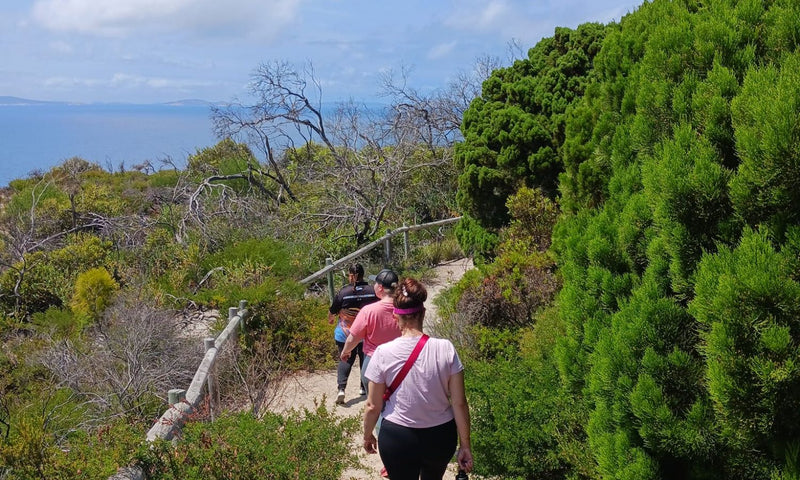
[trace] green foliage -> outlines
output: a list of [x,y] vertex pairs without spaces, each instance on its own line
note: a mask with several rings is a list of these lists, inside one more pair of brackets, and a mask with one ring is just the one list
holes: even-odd
[[491,232],[483,227],[474,219],[468,215],[464,215],[460,221],[455,226],[454,231],[457,239],[462,250],[472,255],[476,262],[491,259],[494,255],[494,250],[497,246],[498,240],[497,234]]
[[290,297],[282,293],[272,299],[255,301],[248,307],[250,311],[245,327],[247,334],[246,344],[254,355],[265,356],[281,359],[281,366],[291,371],[303,369],[308,370],[330,367],[330,360],[335,354],[335,346],[331,341],[333,327],[327,324],[327,303],[319,299],[302,299],[297,295]]
[[358,465],[356,453],[350,450],[350,439],[357,429],[357,419],[342,419],[321,406],[315,411],[291,412],[285,417],[267,412],[262,419],[257,419],[247,414],[226,415],[210,423],[191,423],[184,429],[181,441],[175,447],[169,442],[163,441],[138,451],[148,479],[158,480],[179,479],[183,480],[218,479],[259,479],[263,478],[282,479],[312,478],[323,480],[338,480],[345,468]]
[[187,171],[193,176],[201,178],[217,175],[228,175],[241,173],[245,171],[251,166],[257,167],[258,163],[250,149],[244,144],[236,142],[227,137],[212,147],[206,147],[187,158]]
[[[298,261],[286,245],[273,238],[253,238],[231,244],[226,246],[220,251],[205,256],[199,266],[206,271],[218,266],[229,267],[250,262],[255,265],[263,265],[267,272],[281,278],[289,277],[295,273],[299,266]],[[256,279],[253,283],[259,283]]]
[[[550,453],[584,451],[588,457],[564,456],[570,466],[589,478],[639,479],[792,478],[796,433],[796,378],[798,253],[800,249],[797,185],[799,58],[796,51],[800,4],[787,1],[741,1],[675,2],[655,0],[605,28],[590,70],[585,73],[581,93],[561,114],[549,113],[538,125],[562,124],[563,139],[553,144],[563,167],[558,179],[559,205],[563,210],[553,230],[551,253],[562,287],[555,300],[555,312],[564,330],[552,346],[552,360],[539,375],[557,374],[559,388],[573,400],[561,414],[578,420],[579,433],[568,443],[541,444]],[[465,117],[465,142],[457,156],[463,163],[461,204],[468,214],[485,206],[489,222],[475,216],[483,227],[506,224],[514,211],[536,203],[522,195],[512,179],[529,186],[546,185],[550,174],[525,172],[511,154],[528,148],[530,140],[516,134],[526,122],[517,103],[505,109],[491,102],[517,90],[518,85],[535,85],[548,77],[544,71],[503,69],[484,84],[484,93]],[[537,233],[519,228],[533,225],[541,216],[534,213],[500,235],[493,263],[483,268],[485,278],[465,290],[460,300],[494,307],[512,280],[531,277],[520,268],[533,260]],[[530,52],[546,50],[555,40],[546,38]],[[509,216],[498,215],[500,202],[509,199]],[[498,130],[474,128],[492,121]],[[503,475],[503,462],[496,463],[494,474]],[[474,291],[491,292],[478,302]],[[536,94],[528,93],[525,101],[536,102]],[[535,388],[528,396],[545,395]],[[509,139],[500,149],[491,146]]]
[[574,411],[574,399],[560,391],[558,375],[553,364],[553,353],[557,338],[563,334],[563,322],[551,312],[538,317],[534,328],[517,331],[512,334],[519,344],[507,337],[503,340],[506,354],[468,362],[466,384],[472,419],[473,449],[477,474],[519,479],[536,478],[588,478],[592,472],[592,462],[582,445],[584,441],[580,426],[581,418],[571,417]]
[[[23,260],[0,274],[0,290],[5,294],[0,297],[0,303],[8,314],[15,310],[23,320],[26,315],[44,311],[53,306],[58,307],[68,304],[72,297],[77,276],[86,269],[93,268],[106,264],[112,243],[104,241],[93,235],[83,234],[67,236],[62,247],[45,253],[41,251],[26,254]],[[16,288],[18,295],[13,295]]]
[[742,451],[780,452],[799,437],[800,361],[798,318],[800,314],[800,285],[794,280],[786,258],[774,250],[765,235],[746,231],[740,245],[733,249],[722,249],[717,254],[704,258],[698,268],[696,295],[689,308],[703,326],[703,350],[708,359],[705,373],[710,397],[714,404],[722,435],[732,447]]
[[800,193],[796,187],[800,181],[800,154],[797,147],[800,125],[796,114],[800,105],[800,54],[787,54],[779,66],[773,65],[749,70],[743,82],[742,93],[732,101],[732,122],[735,130],[737,151],[742,159],[735,176],[730,181],[731,197],[736,211],[752,226],[762,223],[769,225],[780,241],[788,225],[796,225],[800,220]]
[[465,141],[455,147],[455,157],[461,168],[457,201],[463,212],[475,219],[484,228],[493,229],[504,225],[509,218],[504,207],[506,198],[523,185],[540,188],[553,197],[556,192],[558,175],[563,170],[560,153],[564,137],[564,116],[569,107],[580,99],[587,84],[587,77],[604,35],[604,27],[597,24],[583,24],[575,30],[557,28],[553,37],[544,39],[528,51],[528,59],[516,61],[512,67],[498,69],[484,82],[482,96],[474,101],[464,115],[462,127]]
[[75,430],[72,426],[82,421],[85,410],[65,389],[49,394],[45,392],[28,405],[12,405],[8,435],[0,437],[0,474],[8,478],[35,479],[61,478],[66,479],[107,478],[116,473],[118,467],[130,465],[132,454],[142,442],[145,433],[144,429],[120,422],[112,423],[88,430]]
[[722,166],[717,152],[702,137],[698,137],[688,126],[683,125],[676,128],[674,140],[664,142],[652,158],[642,165],[642,177],[645,193],[653,210],[653,219],[665,240],[664,244],[670,253],[670,272],[673,289],[682,294],[689,294],[691,287],[691,274],[702,253],[714,249],[717,243],[733,241],[737,231],[731,218],[732,210],[728,194],[727,183],[731,173]]
[[108,271],[102,267],[87,270],[77,276],[74,295],[70,303],[70,307],[74,313],[88,317],[91,321],[97,321],[103,312],[109,305],[115,292],[119,289],[119,286]]
[[409,263],[412,265],[434,266],[452,260],[463,258],[464,254],[454,235],[454,233],[443,237],[439,237],[428,243],[414,243],[418,246],[413,249]]
[[31,322],[37,329],[43,333],[52,333],[55,337],[59,338],[63,337],[67,338],[76,336],[79,333],[83,323],[71,310],[62,308],[50,307],[46,311],[34,313],[32,316]]

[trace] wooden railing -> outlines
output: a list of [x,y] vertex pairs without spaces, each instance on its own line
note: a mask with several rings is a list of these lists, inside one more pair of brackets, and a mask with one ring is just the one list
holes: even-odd
[[[243,330],[244,320],[247,314],[247,304],[246,300],[241,300],[238,307],[230,307],[228,313],[228,323],[223,331],[215,338],[204,338],[205,355],[197,369],[191,383],[187,389],[171,389],[168,393],[169,407],[147,433],[146,437],[147,441],[152,442],[160,439],[171,440],[176,437],[189,417],[208,401],[209,412],[212,421],[218,412],[219,404],[219,393],[217,389],[216,362],[218,354],[227,343]],[[143,472],[136,466],[121,469],[108,480],[143,480]]]
[[422,224],[410,226],[405,226],[392,230],[388,230],[385,235],[357,250],[335,261],[329,257],[326,261],[326,266],[318,271],[301,280],[300,283],[307,284],[318,279],[324,275],[327,275],[328,291],[329,297],[333,299],[335,287],[333,276],[333,271],[342,265],[365,254],[377,247],[383,245],[384,249],[384,265],[389,266],[391,263],[392,254],[391,241],[396,235],[403,234],[404,256],[407,258],[409,254],[409,232],[452,224],[460,220],[461,216]]

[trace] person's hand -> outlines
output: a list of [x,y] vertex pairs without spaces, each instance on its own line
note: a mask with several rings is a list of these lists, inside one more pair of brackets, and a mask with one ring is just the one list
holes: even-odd
[[363,445],[366,452],[372,454],[377,452],[377,440],[374,434],[370,433],[369,435],[364,437]]
[[472,471],[473,465],[473,459],[470,448],[459,448],[457,455],[457,458],[459,467],[468,473]]
[[343,351],[340,356],[341,361],[346,362],[347,362],[350,356],[350,352],[345,352]]

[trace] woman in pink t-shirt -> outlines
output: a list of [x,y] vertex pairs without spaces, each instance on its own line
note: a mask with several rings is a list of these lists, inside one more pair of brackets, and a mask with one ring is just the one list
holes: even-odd
[[[452,343],[447,339],[429,338],[405,376],[386,402],[383,401],[384,393],[402,369],[423,334],[422,329],[427,293],[425,287],[415,279],[407,278],[397,287],[393,300],[394,316],[401,331],[401,336],[376,348],[366,369],[365,376],[369,381],[368,394],[364,419],[364,448],[369,453],[375,453],[377,447],[390,479],[395,480],[442,479],[448,463],[456,450],[457,439],[459,444],[457,455],[459,468],[470,472],[473,463],[470,441],[470,419],[464,388],[463,366]],[[383,410],[379,439],[374,438],[373,430]]]

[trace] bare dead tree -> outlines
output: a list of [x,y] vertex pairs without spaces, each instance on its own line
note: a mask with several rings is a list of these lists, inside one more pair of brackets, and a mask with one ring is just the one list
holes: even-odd
[[276,182],[287,194],[291,200],[297,200],[286,177],[285,168],[280,161],[282,151],[295,145],[295,137],[306,143],[315,137],[333,149],[326,135],[322,112],[322,89],[314,74],[313,67],[310,63],[300,72],[287,62],[272,62],[260,65],[251,77],[250,92],[255,100],[253,105],[246,105],[236,102],[224,107],[212,107],[212,116],[217,136],[241,139],[262,153],[267,166],[266,176]]
[[388,70],[382,77],[382,94],[390,100],[393,117],[397,129],[405,130],[417,140],[431,147],[438,146],[450,146],[460,138],[460,128],[464,113],[474,99],[480,96],[482,84],[501,63],[497,57],[484,56],[478,58],[470,71],[462,71],[444,88],[425,93],[408,85],[412,71],[410,67],[404,66],[398,71]]
[[458,78],[447,90],[425,95],[407,85],[407,70],[401,73],[399,80],[388,74],[384,80],[384,91],[391,101],[388,108],[380,111],[352,101],[340,103],[334,108],[323,104],[322,88],[310,63],[298,69],[285,62],[263,63],[253,74],[250,89],[253,102],[248,105],[238,102],[213,110],[216,135],[240,139],[261,152],[271,180],[285,190],[293,201],[297,199],[291,185],[294,181],[310,186],[308,201],[295,218],[305,228],[312,226],[323,232],[338,232],[340,236],[352,238],[358,244],[366,242],[378,232],[390,211],[398,207],[399,199],[414,172],[421,168],[437,168],[451,165],[451,147],[458,138],[461,118],[470,101],[480,93],[480,84],[493,62],[488,58],[477,64],[485,69]]
[[290,373],[285,364],[285,359],[288,352],[274,352],[274,346],[265,345],[261,342],[256,342],[249,354],[245,354],[238,345],[234,344],[226,347],[218,358],[218,371],[234,372],[234,375],[219,376],[219,390],[222,396],[222,404],[232,408],[242,408],[242,398],[247,399],[247,407],[255,418],[280,395],[279,386],[283,378]]
[[25,210],[15,211],[6,210],[0,217],[0,268],[13,272],[14,278],[14,285],[10,292],[0,292],[0,296],[10,296],[14,299],[15,305],[14,313],[18,314],[21,301],[21,288],[28,272],[42,259],[32,256],[33,252],[44,250],[71,233],[95,226],[91,221],[85,223],[81,222],[69,228],[62,228],[56,217],[46,215],[39,206],[54,187],[52,178],[42,178],[31,190],[28,206]]
[[[197,231],[206,242],[215,243],[214,227],[220,223],[232,225],[241,220],[252,227],[255,222],[284,201],[284,190],[271,172],[258,164],[249,149],[241,144],[236,144],[230,139],[225,139],[216,146],[208,148],[190,157],[188,168],[181,170],[171,158],[161,159],[162,165],[172,168],[177,176],[176,184],[162,204],[169,214],[160,218],[169,220],[161,225],[172,231],[176,241],[181,244],[185,243],[189,231]],[[234,160],[242,167],[233,173],[224,173],[218,166],[207,163]]]
[[[323,112],[322,89],[310,63],[299,70],[284,61],[261,64],[253,75],[250,92],[255,101],[252,105],[235,104],[214,110],[213,115],[217,134],[243,139],[263,154],[270,178],[282,188],[292,200],[297,200],[290,184],[285,151],[292,150],[301,167],[293,172],[294,178],[324,184],[325,198],[319,205],[321,211],[304,209],[300,216],[325,228],[336,228],[347,223],[352,236],[360,243],[372,235],[382,222],[384,214],[395,198],[396,187],[389,184],[399,178],[398,155],[388,156],[387,144],[394,141],[384,119],[370,118],[368,110],[352,102],[340,105],[334,112],[330,122]],[[299,145],[306,146],[313,142],[322,147],[333,163],[316,168],[314,154],[318,149],[306,148],[307,162],[302,161]]]
[[178,335],[173,312],[156,310],[143,300],[127,299],[112,306],[104,316],[102,333],[97,333],[88,348],[80,348],[67,340],[56,342],[42,355],[41,361],[55,376],[59,385],[66,387],[92,406],[98,420],[116,416],[142,418],[148,414],[147,409],[155,397],[163,400],[168,389],[180,385],[188,385],[202,353],[199,341],[195,347]]

